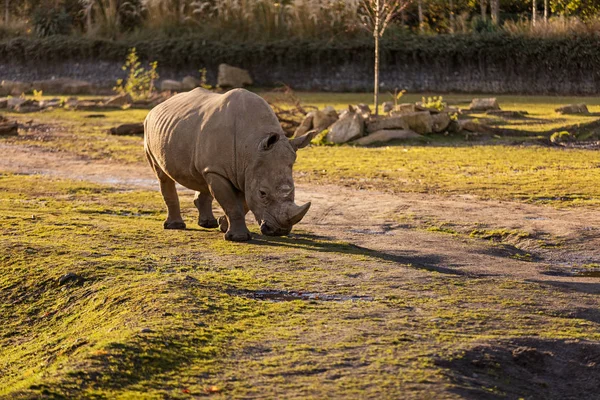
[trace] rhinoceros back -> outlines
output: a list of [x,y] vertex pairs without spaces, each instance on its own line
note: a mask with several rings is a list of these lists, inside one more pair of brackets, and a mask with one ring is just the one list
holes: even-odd
[[196,190],[200,190],[193,186],[194,182],[203,180],[203,174],[208,171],[220,174],[228,178],[239,188],[243,187],[243,173],[246,163],[265,134],[282,131],[277,118],[267,103],[260,97],[250,92],[238,89],[222,94],[217,94],[200,88],[174,96],[151,110],[145,121],[145,148],[152,160],[170,177],[184,186]]

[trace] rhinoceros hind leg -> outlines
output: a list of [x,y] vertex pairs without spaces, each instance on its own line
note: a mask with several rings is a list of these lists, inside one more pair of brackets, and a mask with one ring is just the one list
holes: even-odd
[[179,199],[174,181],[163,172],[158,169],[157,174],[160,184],[160,189],[168,211],[167,218],[164,224],[164,229],[185,229],[186,226],[181,216]]
[[219,225],[213,214],[212,209],[212,205],[213,197],[209,194],[198,192],[195,193],[194,203],[199,212],[198,225],[205,228],[217,228]]
[[245,219],[246,212],[244,205],[243,194],[234,188],[232,184],[225,178],[217,174],[209,173],[206,177],[208,183],[212,194],[223,209],[226,215],[226,225],[220,217],[220,226],[222,230],[226,230],[225,235],[225,239],[231,241],[246,241],[251,239],[251,235],[246,226]]

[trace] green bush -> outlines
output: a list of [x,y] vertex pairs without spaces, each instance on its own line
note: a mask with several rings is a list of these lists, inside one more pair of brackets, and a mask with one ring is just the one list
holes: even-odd
[[33,25],[36,35],[40,37],[46,37],[56,35],[65,35],[70,33],[72,28],[72,20],[69,14],[63,9],[56,8],[48,9],[40,8],[33,13]]

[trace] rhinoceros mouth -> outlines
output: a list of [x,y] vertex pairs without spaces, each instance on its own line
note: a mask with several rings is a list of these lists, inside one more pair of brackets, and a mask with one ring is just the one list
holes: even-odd
[[291,232],[291,228],[283,228],[278,226],[274,226],[270,224],[266,221],[262,221],[260,225],[261,233],[268,236],[283,236],[287,235]]

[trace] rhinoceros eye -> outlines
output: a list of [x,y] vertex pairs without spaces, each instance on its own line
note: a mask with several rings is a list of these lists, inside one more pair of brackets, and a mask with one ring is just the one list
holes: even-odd
[[260,197],[263,199],[265,199],[267,197],[267,193],[265,191],[261,190],[259,190]]

